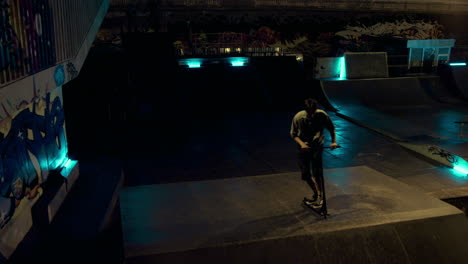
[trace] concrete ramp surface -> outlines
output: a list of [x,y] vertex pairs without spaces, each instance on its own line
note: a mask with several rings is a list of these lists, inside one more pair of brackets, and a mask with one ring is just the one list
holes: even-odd
[[[387,234],[372,234],[384,239],[393,239],[383,243],[394,243],[396,233],[390,225],[419,221],[420,225],[431,219],[444,218],[440,221],[449,221],[454,217],[464,225],[468,224],[462,211],[427,194],[365,166],[345,168],[325,170],[326,186],[330,216],[324,221],[302,204],[302,198],[311,191],[300,179],[299,172],[194,182],[187,182],[124,188],[120,194],[122,223],[126,263],[147,263],[144,261],[162,261],[166,263],[185,263],[190,260],[213,261],[208,263],[254,263],[258,261],[265,263],[286,263],[284,258],[301,259],[309,263],[320,258],[320,263],[335,263],[340,259],[346,263],[383,263],[371,261],[388,257],[388,252],[377,257],[365,251],[384,253],[386,249],[377,244],[350,239],[349,235],[367,236],[371,230],[379,230]],[[388,250],[396,252],[399,263],[409,263],[409,259],[421,257],[404,254],[405,244],[392,245]],[[422,233],[421,229],[417,232],[409,231],[406,236]],[[455,247],[448,253],[459,254],[459,249]],[[306,246],[313,245],[307,251],[297,250]],[[424,230],[424,234],[430,234],[432,230]],[[337,254],[349,250],[349,254]],[[437,227],[445,230],[448,226]],[[457,237],[463,234],[451,234]]]
[[377,78],[371,79],[343,80],[321,80],[322,88],[334,107],[338,109],[343,108],[343,105],[350,104],[358,104],[377,108],[405,106],[417,107],[418,106],[430,106],[446,102],[453,95],[441,86],[439,77],[435,76],[422,76],[418,77]]
[[468,101],[468,69],[466,65],[454,66],[449,65],[451,64],[444,64],[439,66],[439,73],[442,79],[449,84],[452,91],[456,94],[461,98]]
[[459,131],[454,122],[464,120],[468,117],[468,105],[461,100],[442,84],[438,76],[419,76],[415,77],[383,78],[351,80],[322,80],[321,83],[324,99],[329,101],[324,104],[332,106],[330,110],[335,110],[339,113],[371,127],[385,131],[397,138],[408,139],[425,137],[435,139],[457,138]]

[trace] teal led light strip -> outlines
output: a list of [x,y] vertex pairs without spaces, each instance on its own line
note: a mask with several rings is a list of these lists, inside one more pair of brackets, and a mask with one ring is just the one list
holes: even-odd
[[244,65],[248,62],[248,58],[244,57],[230,57],[232,58],[228,58],[229,63],[230,61],[231,66],[237,67],[246,66]]
[[346,70],[345,57],[343,57],[345,56],[341,57],[338,64],[339,64],[340,70],[340,80],[345,80],[346,78]]
[[460,166],[454,166],[453,169],[466,175],[467,173],[468,175],[468,169],[466,168],[464,168]]

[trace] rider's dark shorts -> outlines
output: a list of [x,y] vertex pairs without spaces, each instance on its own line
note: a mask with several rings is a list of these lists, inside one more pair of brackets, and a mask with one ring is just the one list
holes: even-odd
[[302,180],[307,180],[314,176],[314,178],[323,176],[323,170],[322,157],[323,151],[322,147],[317,149],[305,149],[307,150],[299,149],[298,152],[298,163],[301,170],[301,174]]

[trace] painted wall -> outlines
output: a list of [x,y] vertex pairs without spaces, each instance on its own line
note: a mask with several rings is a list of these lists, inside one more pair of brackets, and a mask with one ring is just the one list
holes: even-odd
[[[193,32],[191,36],[192,47],[228,47],[232,48],[239,47],[253,48],[262,47],[278,47],[283,50],[293,50],[303,54],[307,57],[323,57],[342,56],[344,52],[363,52],[386,51],[391,49],[402,49],[407,53],[406,40],[443,39],[450,35],[450,29],[439,23],[437,17],[427,16],[414,17],[410,16],[387,16],[383,17],[371,16],[366,16],[359,18],[335,16],[326,16],[322,15],[321,20],[296,20],[289,21],[280,19],[269,21],[262,17],[253,17],[243,26],[236,26],[242,24],[237,19],[232,22],[213,16],[209,18],[201,16],[193,19]],[[189,48],[190,44],[186,34],[178,36],[179,48]],[[233,31],[225,32],[210,32],[217,29],[208,25],[222,24]],[[223,36],[233,36],[227,39]],[[401,53],[397,50],[393,53]]]
[[38,96],[34,98],[32,103],[22,102],[17,106],[19,110],[0,121],[0,247],[0,251],[5,255],[10,255],[16,246],[17,242],[21,240],[32,225],[31,209],[43,193],[42,185],[48,178],[50,170],[55,169],[64,163],[68,150],[65,129],[65,125],[62,95],[62,88],[60,87],[51,91],[44,96]]
[[[0,253],[7,259],[32,226],[31,208],[47,189],[43,189],[51,171],[61,167],[66,160],[68,151],[62,91],[62,86],[77,77],[109,6],[109,0],[77,0],[64,2],[56,0],[0,0]],[[66,13],[75,8],[73,15]]]

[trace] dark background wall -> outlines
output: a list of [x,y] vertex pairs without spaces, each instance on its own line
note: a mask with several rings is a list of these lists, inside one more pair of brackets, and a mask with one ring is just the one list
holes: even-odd
[[198,69],[191,69],[180,67],[172,49],[173,35],[165,33],[132,33],[124,36],[122,48],[105,45],[93,47],[78,78],[64,87],[64,96],[70,154],[82,155],[92,148],[93,152],[122,153],[132,144],[132,137],[160,138],[158,148],[169,147],[183,142],[186,133],[200,126],[214,129],[226,118],[239,113],[271,112],[282,111],[294,112],[302,107],[304,97],[313,95],[310,88],[311,82],[306,80],[302,65],[294,56],[282,57],[252,57],[247,66],[237,67],[221,63],[208,65]]

